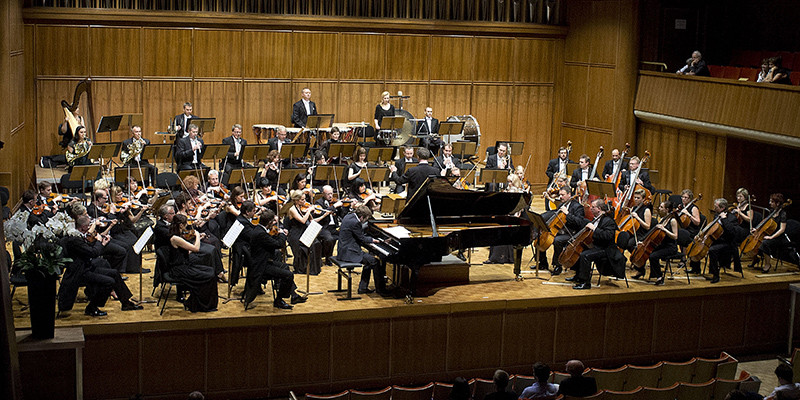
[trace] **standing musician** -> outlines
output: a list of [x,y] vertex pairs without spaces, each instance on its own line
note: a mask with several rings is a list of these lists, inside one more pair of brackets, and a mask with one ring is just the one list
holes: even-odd
[[242,136],[242,126],[239,124],[233,124],[231,135],[222,139],[222,144],[230,146],[229,147],[225,160],[220,163],[220,171],[229,176],[232,170],[250,166],[249,164],[243,163],[242,156],[244,149],[247,145],[247,141]]
[[590,210],[595,218],[600,217],[596,223],[592,222],[588,223],[585,227],[593,231],[592,240],[593,247],[582,251],[579,258],[576,275],[572,278],[566,278],[576,283],[572,289],[585,290],[591,288],[590,277],[592,262],[595,262],[598,269],[602,274],[612,274],[618,277],[624,277],[626,260],[615,244],[614,240],[617,227],[609,207],[602,199],[596,199],[591,204]]
[[[389,295],[385,286],[385,264],[378,258],[361,250],[361,247],[371,243],[379,243],[380,241],[364,234],[364,226],[373,213],[367,207],[361,206],[356,209],[354,213],[347,214],[344,218],[341,225],[337,253],[337,258],[343,262],[350,262],[361,263],[363,267],[361,279],[358,288],[359,295],[374,292],[368,288],[370,276],[370,271],[372,271],[376,292],[382,296]],[[416,280],[412,271],[412,287]]]
[[341,200],[333,201],[333,189],[329,184],[322,187],[322,196],[314,203],[330,213],[318,222],[323,226],[319,236],[322,244],[322,256],[324,257],[326,265],[331,265],[330,258],[333,254],[334,245],[338,239],[338,229],[341,219],[345,216],[346,211]]
[[[587,223],[584,206],[576,199],[572,199],[570,188],[565,185],[559,189],[559,197],[560,205],[558,209],[554,211],[547,211],[542,214],[542,218],[547,222],[557,212],[563,212],[566,216],[566,222],[564,228],[560,230],[554,239],[553,244],[553,253],[552,260],[553,268],[552,275],[560,275],[563,269],[559,262],[559,257],[573,235],[582,229]],[[546,252],[540,250],[539,255],[539,269],[545,270],[549,270]]]
[[187,170],[198,169],[203,170],[207,168],[202,162],[202,158],[206,148],[202,138],[198,137],[199,128],[191,123],[187,129],[188,135],[178,140],[175,151],[176,155],[176,160],[178,164],[178,170]]
[[[514,169],[513,162],[510,155],[508,153],[508,145],[505,143],[500,143],[497,147],[497,153],[487,156],[486,167],[488,169],[505,169],[512,170]],[[485,191],[496,191],[500,189],[498,184],[487,183]]]
[[574,188],[576,188],[579,182],[580,182],[592,179],[600,179],[596,172],[594,176],[590,176],[591,172],[591,168],[590,159],[587,154],[582,154],[579,159],[579,167],[573,171],[572,178],[569,184]]
[[[649,257],[650,269],[650,273],[649,280],[656,279],[655,285],[665,285],[664,276],[661,269],[660,260],[665,260],[677,254],[678,254],[677,244],[678,232],[678,221],[674,218],[669,218],[668,221],[664,221],[674,210],[674,205],[668,201],[664,201],[659,205],[658,212],[662,222],[655,225],[654,229],[659,229],[664,231],[665,235],[660,244],[654,248]],[[637,275],[632,278],[639,279],[644,276],[644,269],[637,269]],[[668,226],[663,223],[667,222]]]
[[[639,241],[644,238],[651,227],[652,219],[651,205],[644,203],[645,191],[641,189],[635,191],[633,195],[634,207],[630,214],[630,218],[636,219],[639,224],[639,228],[632,233],[627,231],[621,232],[617,238],[617,246],[632,253],[635,249]],[[643,276],[644,270],[636,270]]]
[[173,125],[173,130],[176,135],[176,142],[180,139],[184,138],[189,130],[189,120],[192,118],[196,118],[196,116],[192,114],[193,108],[192,103],[186,101],[183,105],[183,113],[178,115],[174,118]]
[[[641,160],[636,156],[632,156],[629,162],[629,170],[622,171],[622,175],[620,181],[620,186],[626,187],[633,184],[630,180],[631,175],[636,172],[639,168]],[[643,170],[639,172],[637,179],[635,183],[641,185],[652,193],[656,190],[651,183],[648,171]]]
[[425,148],[418,148],[417,153],[419,160],[418,165],[405,171],[402,176],[398,176],[396,166],[392,165],[389,167],[391,172],[391,179],[401,184],[408,184],[406,192],[406,198],[410,199],[422,185],[429,176],[439,176],[439,170],[435,167],[429,164],[431,154],[429,150]]
[[390,98],[390,94],[387,90],[381,93],[381,102],[376,106],[374,116],[374,125],[376,130],[381,130],[381,125],[383,117],[390,116],[395,116],[395,109],[393,105],[389,102]]
[[567,174],[567,165],[575,162],[568,159],[568,151],[566,147],[560,147],[558,153],[558,157],[549,161],[546,171],[546,175],[548,176],[548,184],[552,183],[556,175],[560,173],[566,176]]
[[617,149],[613,149],[611,153],[611,159],[606,162],[602,173],[603,175],[603,179],[607,179],[613,174],[615,170],[621,171],[629,168],[628,161],[621,159],[620,151]]
[[735,213],[727,213],[728,201],[723,198],[717,198],[713,204],[713,211],[720,217],[719,221],[722,226],[722,233],[720,237],[713,242],[708,251],[708,269],[711,274],[710,283],[718,283],[720,280],[719,272],[720,266],[725,267],[729,266],[732,258],[739,251],[736,247],[736,239],[738,235],[738,231],[742,230],[738,225],[738,221]]
[[305,128],[306,126],[308,116],[313,115],[317,115],[317,109],[315,103],[310,100],[312,93],[309,87],[304,87],[301,92],[301,99],[295,103],[293,105],[291,120],[295,127],[301,128]]
[[[785,234],[787,223],[787,215],[785,210],[781,210],[773,217],[778,227],[773,234],[764,236],[761,245],[758,250],[758,252],[749,266],[753,268],[762,257],[766,256],[762,272],[767,273],[771,268],[771,259],[776,256],[779,249],[787,247],[789,243],[788,239]],[[769,198],[769,202],[770,212],[774,211],[784,203],[785,199],[783,193],[772,193]],[[752,228],[751,233],[756,231]]]
[[432,135],[438,134],[439,128],[439,120],[432,117],[433,113],[433,109],[429,106],[425,108],[425,116],[422,120],[417,122],[417,126],[414,132],[421,137],[421,146],[428,148],[435,155],[444,143],[441,139]]
[[87,129],[83,126],[78,126],[75,130],[74,136],[71,142],[67,145],[66,158],[69,167],[67,171],[71,173],[74,166],[79,165],[91,165],[92,163],[87,156],[92,146],[92,142],[87,137]]
[[452,145],[448,143],[443,146],[442,150],[442,154],[434,159],[434,165],[440,169],[440,176],[447,176],[450,171],[461,168],[461,164],[459,160],[453,157],[452,153],[453,149]]
[[[689,205],[694,198],[693,192],[689,189],[684,189],[681,193],[681,199],[683,208],[678,215],[680,217],[681,215],[688,216],[690,220],[689,225],[684,230],[688,232],[689,241],[697,235],[701,228],[701,214],[698,206],[693,203]],[[690,267],[690,273],[695,274],[701,274],[700,261],[689,261]],[[633,163],[633,157],[631,161]]]
[[328,213],[324,213],[316,218],[313,217],[314,208],[311,204],[307,204],[303,191],[293,189],[290,193],[290,199],[292,206],[288,211],[287,217],[288,221],[285,225],[288,229],[289,233],[289,243],[291,247],[293,256],[293,265],[295,273],[301,273],[305,274],[308,269],[309,275],[317,275],[321,272],[322,262],[320,237],[315,239],[310,248],[303,245],[300,241],[301,236],[305,231],[311,220],[319,223]]

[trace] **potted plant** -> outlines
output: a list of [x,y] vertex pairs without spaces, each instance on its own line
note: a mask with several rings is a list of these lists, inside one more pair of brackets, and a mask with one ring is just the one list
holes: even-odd
[[63,250],[57,242],[56,230],[54,225],[61,221],[55,220],[45,226],[38,224],[27,230],[28,210],[17,213],[3,225],[8,239],[13,240],[20,245],[21,253],[13,262],[12,271],[24,274],[28,284],[28,295],[31,324],[32,336],[41,339],[54,338],[56,290],[56,283],[62,270],[72,259],[65,257]]

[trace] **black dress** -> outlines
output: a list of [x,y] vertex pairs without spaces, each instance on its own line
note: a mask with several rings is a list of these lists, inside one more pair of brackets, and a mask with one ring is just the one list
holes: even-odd
[[183,285],[189,288],[190,296],[184,303],[187,308],[192,312],[199,312],[216,311],[218,303],[218,295],[217,280],[213,268],[209,266],[189,262],[189,252],[182,248],[177,248],[170,245],[169,250],[168,271],[174,279],[178,280]]
[[[301,223],[295,219],[288,216],[288,221],[286,225],[289,232],[289,243],[292,250],[293,258],[293,264],[294,272],[305,274],[307,265],[309,265],[309,273],[312,275],[319,275],[322,266],[321,251],[321,242],[316,238],[310,249],[301,243],[300,239],[308,224]],[[295,207],[299,213],[299,208]]]
[[377,104],[375,110],[374,119],[378,120],[378,124],[381,125],[383,117],[388,116],[395,116],[395,109],[393,105],[391,103],[388,110],[383,109],[380,104]]

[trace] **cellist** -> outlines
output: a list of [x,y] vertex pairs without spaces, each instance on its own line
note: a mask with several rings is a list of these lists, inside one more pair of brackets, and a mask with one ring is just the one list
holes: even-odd
[[[713,212],[719,216],[719,220],[723,231],[720,237],[713,242],[708,251],[708,269],[711,274],[710,283],[717,283],[720,281],[719,272],[720,266],[726,266],[730,265],[732,257],[737,251],[735,244],[736,233],[739,229],[736,214],[727,212],[728,202],[725,198],[717,198],[713,204]],[[741,265],[738,270],[741,271]]]
[[[684,189],[681,193],[681,199],[683,208],[678,215],[678,219],[681,220],[681,227],[688,232],[688,237],[693,238],[698,234],[701,228],[701,214],[698,207],[692,202],[694,195],[690,189]],[[699,275],[701,272],[699,261],[690,261],[690,273]],[[685,225],[683,221],[687,219],[689,220],[688,225]]]
[[629,170],[625,171],[622,171],[622,176],[620,182],[620,186],[625,187],[628,185],[633,185],[637,184],[641,185],[652,193],[655,192],[655,189],[651,183],[648,172],[643,170],[639,172],[638,177],[635,183],[631,183],[630,180],[631,175],[639,169],[641,160],[636,156],[632,156],[629,162]]
[[591,168],[590,159],[587,154],[582,154],[579,159],[579,167],[573,171],[572,178],[569,184],[575,189],[580,181],[581,182],[592,179],[600,179],[597,175],[596,170],[594,176],[590,176],[591,172]]
[[591,288],[590,277],[592,262],[596,262],[599,271],[604,274],[611,274],[618,277],[624,277],[625,271],[625,259],[617,247],[614,239],[617,226],[609,206],[603,199],[596,199],[591,204],[590,209],[594,217],[599,217],[596,223],[590,222],[585,227],[593,231],[592,238],[593,247],[582,251],[579,257],[576,275],[566,280],[575,282],[573,289],[584,290]]
[[[547,211],[542,214],[544,220],[549,221],[554,214],[558,212],[563,212],[566,216],[566,222],[564,228],[560,230],[554,239],[553,244],[554,251],[552,259],[553,265],[552,276],[559,275],[563,270],[558,261],[560,254],[571,238],[571,235],[581,230],[587,223],[585,216],[584,208],[577,199],[572,199],[570,187],[567,185],[559,189],[559,196],[560,204],[558,209],[554,211]],[[544,270],[549,269],[546,253],[545,251],[539,251],[539,269]]]
[[[665,234],[660,244],[653,249],[649,256],[650,270],[650,274],[649,279],[656,279],[655,284],[656,286],[664,285],[664,276],[661,270],[660,261],[668,258],[678,253],[677,243],[678,233],[678,221],[674,218],[669,218],[655,226],[654,229],[661,229]],[[658,210],[659,216],[663,219],[672,213],[674,209],[674,205],[668,201],[664,201],[659,206]],[[644,276],[644,269],[635,268],[638,273],[632,279],[638,279]]]
[[[753,268],[764,255],[768,256],[761,271],[765,273],[771,269],[771,258],[776,254],[779,249],[788,246],[788,240],[785,235],[787,216],[785,210],[781,209],[773,218],[777,224],[778,228],[773,234],[764,236],[763,241],[760,246],[757,254],[753,259],[749,267]],[[785,201],[783,193],[774,193],[770,195],[769,204],[771,213],[782,205]],[[755,232],[755,229],[751,229],[751,234]]]
[[620,232],[616,242],[620,248],[633,252],[639,240],[643,239],[651,227],[652,217],[652,212],[650,204],[645,204],[644,200],[645,194],[644,190],[639,189],[633,193],[634,207],[630,214],[630,218],[635,219],[638,223],[640,227],[633,232],[626,231]]

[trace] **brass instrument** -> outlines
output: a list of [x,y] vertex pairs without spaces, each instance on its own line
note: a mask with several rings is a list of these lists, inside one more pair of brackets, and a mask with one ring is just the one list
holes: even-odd
[[89,140],[85,140],[75,144],[73,150],[66,152],[65,156],[69,165],[73,165],[76,160],[87,155],[91,149],[92,144]]
[[134,139],[126,148],[121,151],[121,160],[123,164],[127,164],[138,156],[141,152],[143,148],[145,143],[143,139]]

